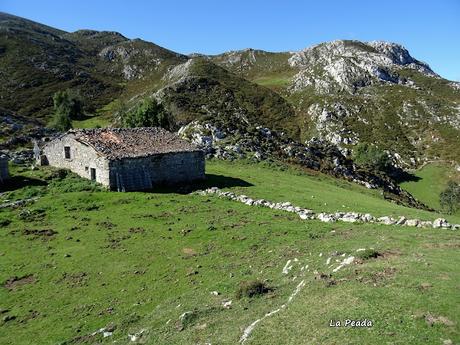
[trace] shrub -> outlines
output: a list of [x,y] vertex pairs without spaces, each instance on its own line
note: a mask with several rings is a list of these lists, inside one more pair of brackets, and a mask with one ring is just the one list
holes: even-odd
[[58,130],[62,131],[66,131],[72,128],[72,119],[82,119],[84,116],[83,106],[83,102],[77,92],[67,89],[69,90],[60,91],[56,92],[53,96],[53,101],[54,115],[52,123],[52,127]]
[[356,257],[363,260],[367,260],[372,258],[376,258],[382,255],[377,251],[372,249],[366,249],[363,251],[361,251],[356,254]]
[[366,143],[357,145],[354,154],[354,160],[358,165],[375,170],[380,171],[385,171],[389,169],[391,165],[391,161],[387,153],[375,146],[370,145]]
[[126,111],[120,114],[123,126],[132,128],[135,127],[162,127],[168,129],[171,127],[170,119],[170,115],[166,111],[163,105],[157,102],[156,100],[148,98],[142,102],[134,109],[130,111]]
[[271,291],[272,291],[272,289],[268,287],[265,283],[258,280],[255,280],[251,281],[244,281],[240,283],[236,293],[236,298],[239,299],[246,297],[250,298],[259,296],[267,293]]
[[445,211],[446,213],[451,214],[455,213],[456,211],[460,209],[460,185],[453,181],[449,181],[447,187],[444,191],[440,193],[440,202],[441,206]]

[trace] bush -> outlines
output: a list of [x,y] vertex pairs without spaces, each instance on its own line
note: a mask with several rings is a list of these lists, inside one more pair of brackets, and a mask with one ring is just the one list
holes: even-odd
[[157,102],[156,100],[148,98],[139,104],[134,110],[122,112],[120,115],[122,118],[122,124],[126,127],[132,128],[137,127],[162,127],[170,130],[171,125],[170,120],[170,116],[165,110],[163,105]]
[[381,256],[381,255],[378,251],[371,249],[366,249],[363,251],[361,251],[356,254],[356,257],[363,260],[367,260]]
[[366,143],[364,144],[359,144],[356,148],[354,154],[354,160],[358,165],[375,170],[380,171],[387,171],[391,166],[391,161],[387,153],[375,146],[370,145]]
[[450,214],[454,213],[460,209],[460,185],[453,181],[449,181],[447,187],[444,191],[440,193],[440,202],[441,206],[446,213]]
[[272,291],[272,289],[268,287],[267,287],[265,283],[258,280],[253,280],[255,281],[245,281],[240,283],[236,293],[236,298],[239,299],[246,297],[250,298],[259,296],[267,293],[271,291]]
[[56,92],[53,96],[54,118],[53,116],[52,127],[61,131],[66,131],[72,128],[72,119],[81,119],[84,117],[83,106],[83,102],[78,94],[70,90]]

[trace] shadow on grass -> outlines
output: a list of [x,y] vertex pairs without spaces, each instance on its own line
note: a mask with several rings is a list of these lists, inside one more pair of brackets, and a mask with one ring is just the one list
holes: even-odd
[[394,168],[389,172],[388,173],[389,177],[393,179],[395,182],[399,184],[405,182],[417,182],[423,179],[419,177],[400,168]]
[[186,194],[190,193],[194,191],[206,189],[212,187],[224,188],[235,187],[249,187],[254,185],[250,183],[241,179],[222,175],[206,174],[206,179],[202,181],[197,181],[186,184],[175,185],[171,186],[159,186],[147,192],[156,193],[173,193]]
[[9,179],[0,184],[0,192],[14,191],[28,186],[46,186],[47,184],[45,181],[37,179],[22,176],[18,175],[20,176],[13,176]]

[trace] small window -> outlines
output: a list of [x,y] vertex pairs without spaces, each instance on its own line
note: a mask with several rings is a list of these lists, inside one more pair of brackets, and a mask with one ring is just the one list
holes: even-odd
[[90,171],[91,180],[95,181],[96,179],[96,170],[95,168],[91,168]]
[[71,157],[70,151],[70,147],[69,146],[65,146],[64,149],[65,160],[66,159],[70,159]]

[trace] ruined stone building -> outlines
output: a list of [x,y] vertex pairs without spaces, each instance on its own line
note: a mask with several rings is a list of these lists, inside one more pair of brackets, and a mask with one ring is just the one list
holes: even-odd
[[8,158],[0,153],[0,184],[4,183],[5,181],[9,179],[10,175],[9,177],[8,160]]
[[106,128],[107,129],[72,130],[50,141],[43,146],[37,158],[40,164],[68,169],[83,177],[93,180],[114,190],[123,191],[129,191],[150,189],[160,185],[185,183],[205,178],[205,164],[204,153],[188,142],[169,132],[160,128],[138,128],[128,129]]

